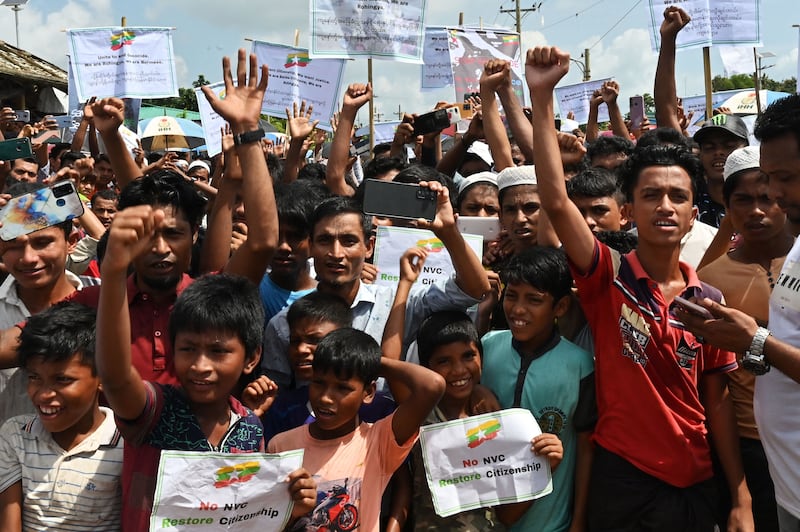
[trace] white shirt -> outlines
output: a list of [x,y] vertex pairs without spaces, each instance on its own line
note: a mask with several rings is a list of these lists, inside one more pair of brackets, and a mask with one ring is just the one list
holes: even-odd
[[[800,400],[800,385],[773,366],[768,373],[757,378],[754,399],[754,412],[760,435],[768,460],[770,473],[774,483],[777,503],[795,517],[800,519],[800,416],[797,411]],[[796,347],[800,347],[800,238],[789,252],[771,295],[770,301],[769,328],[776,339]]]

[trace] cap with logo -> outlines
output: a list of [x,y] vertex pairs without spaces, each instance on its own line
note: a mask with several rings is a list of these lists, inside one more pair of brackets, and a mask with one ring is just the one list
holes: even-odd
[[749,142],[749,133],[746,123],[739,117],[734,115],[724,114],[719,114],[704,123],[700,130],[696,132],[693,138],[698,144],[702,144],[708,137],[711,133],[723,131],[733,135],[743,140],[747,143]]

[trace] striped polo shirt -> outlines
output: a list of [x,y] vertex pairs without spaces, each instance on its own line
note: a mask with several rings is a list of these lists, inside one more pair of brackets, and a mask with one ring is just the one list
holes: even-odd
[[68,451],[60,447],[43,427],[37,416],[25,415],[11,418],[0,429],[0,493],[21,480],[23,496],[23,529],[40,531],[114,531],[120,529],[121,498],[121,477],[123,457],[123,440],[116,427],[113,412],[101,406],[105,419],[95,431],[76,446]]

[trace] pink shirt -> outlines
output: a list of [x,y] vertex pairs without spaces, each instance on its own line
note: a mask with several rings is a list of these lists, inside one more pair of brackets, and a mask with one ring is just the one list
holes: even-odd
[[273,453],[296,449],[305,449],[303,467],[310,472],[317,482],[317,506],[314,511],[297,522],[294,529],[301,525],[312,529],[330,522],[345,531],[358,527],[359,532],[378,531],[381,501],[382,494],[391,477],[407,456],[417,439],[417,433],[401,446],[397,444],[392,428],[393,414],[373,424],[362,422],[355,431],[343,437],[330,440],[319,440],[311,437],[308,424],[277,435],[268,443],[268,452]]

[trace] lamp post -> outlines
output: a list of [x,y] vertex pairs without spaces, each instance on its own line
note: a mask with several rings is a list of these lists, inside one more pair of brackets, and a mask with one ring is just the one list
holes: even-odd
[[26,4],[28,0],[3,0],[0,5],[6,6],[10,6],[14,14],[15,21],[16,39],[16,47],[19,48],[19,22],[18,13],[22,10],[22,6]]

